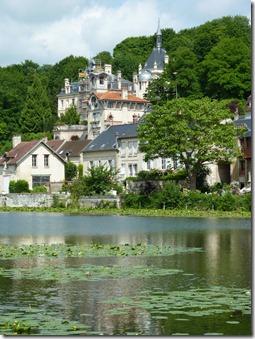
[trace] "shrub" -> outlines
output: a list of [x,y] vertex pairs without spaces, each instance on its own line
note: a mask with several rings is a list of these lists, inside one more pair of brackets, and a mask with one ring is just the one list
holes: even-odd
[[9,184],[9,189],[10,193],[28,193],[29,191],[29,186],[27,181],[25,180],[16,180],[18,181],[11,180]]
[[154,194],[150,196],[151,205],[155,208],[161,208],[163,207],[167,209],[175,209],[179,207],[182,199],[182,194],[180,186],[175,184],[175,182],[171,181],[167,181],[164,187],[161,192],[155,193]]
[[34,193],[46,193],[47,192],[47,188],[44,186],[35,186],[32,191]]

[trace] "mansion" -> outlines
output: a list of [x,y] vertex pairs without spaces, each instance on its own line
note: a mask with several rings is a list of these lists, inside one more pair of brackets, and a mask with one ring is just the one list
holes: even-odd
[[[85,71],[79,71],[79,78],[77,82],[70,82],[69,79],[65,79],[65,86],[58,95],[58,116],[61,117],[71,105],[75,105],[80,116],[80,121],[84,123],[79,126],[77,136],[81,139],[94,139],[110,126],[132,123],[136,122],[149,109],[150,103],[143,98],[147,88],[151,81],[163,73],[164,67],[168,62],[168,56],[162,46],[162,35],[158,24],[156,36],[156,44],[144,66],[140,64],[138,68],[138,73],[133,73],[133,82],[122,78],[122,74],[119,70],[116,75],[112,73],[112,66],[106,63],[103,68],[98,60],[91,59],[89,64]],[[68,126],[56,126],[54,130],[54,139],[68,138]],[[69,140],[74,135],[74,127],[70,127]]]

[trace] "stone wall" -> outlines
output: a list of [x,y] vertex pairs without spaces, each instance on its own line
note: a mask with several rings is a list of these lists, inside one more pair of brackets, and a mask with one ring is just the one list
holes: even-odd
[[[66,206],[71,202],[70,195],[66,194],[60,194],[38,193],[11,193],[9,194],[0,194],[0,207],[51,207],[56,203]],[[119,208],[121,204],[119,197],[115,196],[100,196],[96,197],[81,197],[78,203],[80,207],[89,208],[106,207],[104,208],[114,207]]]

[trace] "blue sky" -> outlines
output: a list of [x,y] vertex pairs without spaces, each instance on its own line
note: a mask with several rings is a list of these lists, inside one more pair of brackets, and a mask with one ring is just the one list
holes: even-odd
[[0,0],[0,7],[0,63],[2,67],[16,63],[18,64],[27,60],[31,60],[41,65],[46,64],[55,64],[69,55],[91,57],[102,51],[108,51],[112,53],[114,46],[128,37],[153,35],[157,29],[158,17],[162,28],[172,28],[177,32],[182,29],[198,26],[208,21],[225,16],[243,15],[251,18],[251,0],[245,0]]

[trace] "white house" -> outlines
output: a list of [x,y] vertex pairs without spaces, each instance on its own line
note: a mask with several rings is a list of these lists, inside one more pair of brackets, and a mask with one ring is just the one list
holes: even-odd
[[[29,188],[32,189],[36,186],[44,185],[53,182],[65,181],[65,165],[66,161],[51,147],[47,144],[47,140],[21,141],[21,136],[15,136],[13,139],[13,147],[10,151],[5,153],[0,159],[0,192],[9,192],[9,184],[10,180],[26,180],[29,184]],[[55,147],[60,146],[63,142],[63,140],[59,141],[55,141]]]

